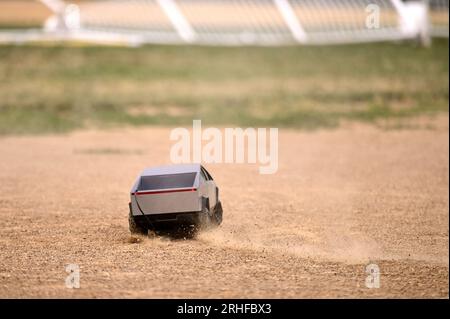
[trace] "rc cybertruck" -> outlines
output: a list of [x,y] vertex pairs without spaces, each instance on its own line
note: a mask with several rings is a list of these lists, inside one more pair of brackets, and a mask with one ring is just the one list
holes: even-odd
[[146,169],[139,175],[131,189],[131,200],[129,204],[129,227],[132,234],[146,234],[149,230],[154,231],[162,229],[190,226],[197,230],[203,226],[219,225],[222,221],[222,207],[219,197],[219,191],[213,179],[206,169],[199,164],[177,164]]

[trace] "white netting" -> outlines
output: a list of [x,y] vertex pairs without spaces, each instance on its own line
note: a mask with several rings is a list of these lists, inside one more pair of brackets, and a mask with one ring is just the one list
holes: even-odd
[[431,27],[431,34],[434,36],[438,36],[449,37],[449,0],[429,0],[429,7]]
[[54,11],[54,16],[46,21],[47,37],[53,33],[61,38],[88,40],[99,42],[125,42],[134,44],[147,43],[193,43],[217,45],[259,44],[264,45],[295,44],[321,44],[408,39],[427,36],[429,31],[433,35],[448,36],[448,0],[412,1],[390,0],[82,0],[76,1],[40,0]]

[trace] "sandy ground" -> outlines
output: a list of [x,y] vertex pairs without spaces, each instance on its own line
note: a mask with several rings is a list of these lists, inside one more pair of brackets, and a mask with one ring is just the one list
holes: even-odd
[[[32,137],[0,137],[0,297],[177,297],[257,297],[281,298],[288,297],[448,297],[449,232],[449,143],[448,116],[442,116],[437,127],[422,129],[381,130],[372,126],[349,125],[339,129],[305,132],[280,130],[280,169],[275,175],[259,175],[257,166],[221,164],[207,165],[219,185],[224,209],[224,222],[220,228],[200,233],[195,239],[183,240],[165,237],[145,238],[139,243],[131,243],[127,219],[130,187],[137,173],[144,167],[169,162],[169,128],[125,129],[75,132],[68,135]],[[65,288],[65,264],[76,263],[81,267],[81,289]],[[375,262],[381,269],[381,286],[378,290],[365,288],[365,266]]]

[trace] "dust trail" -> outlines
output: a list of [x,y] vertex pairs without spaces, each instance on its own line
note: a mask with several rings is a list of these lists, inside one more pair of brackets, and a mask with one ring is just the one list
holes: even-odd
[[378,246],[372,241],[366,238],[355,236],[349,236],[333,234],[329,234],[321,240],[311,240],[311,235],[307,234],[287,232],[285,234],[276,236],[270,233],[264,234],[245,232],[241,232],[230,227],[211,230],[199,233],[196,239],[202,242],[219,247],[224,247],[239,250],[249,250],[259,252],[267,252],[284,255],[287,254],[302,258],[318,258],[325,261],[333,261],[351,263],[365,263],[378,258],[382,257]]

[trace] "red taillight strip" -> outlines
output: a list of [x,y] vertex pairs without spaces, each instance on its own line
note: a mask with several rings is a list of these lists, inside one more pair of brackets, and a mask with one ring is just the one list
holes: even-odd
[[154,191],[147,191],[131,193],[131,195],[140,195],[157,194],[169,193],[182,192],[186,192],[197,191],[197,189],[195,188],[188,188],[186,189],[176,189],[172,190]]

